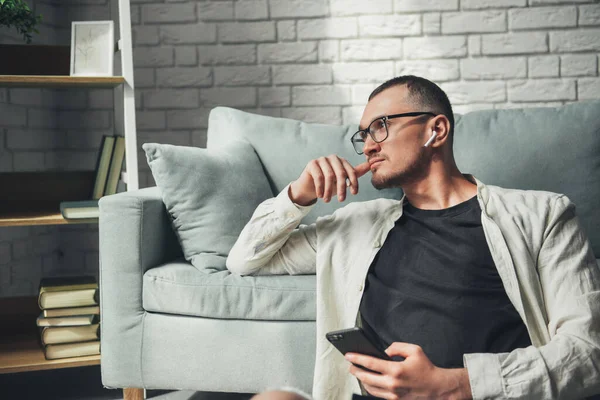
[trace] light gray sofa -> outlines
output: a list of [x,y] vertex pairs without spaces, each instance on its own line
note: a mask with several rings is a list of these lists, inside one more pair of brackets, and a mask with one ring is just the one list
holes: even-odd
[[[102,382],[106,387],[119,388],[180,389],[253,393],[275,386],[294,386],[310,393],[312,387],[315,341],[315,276],[239,277],[224,270],[224,254],[212,254],[200,264],[187,262],[158,187],[107,196],[100,201],[100,257]],[[600,255],[600,103],[595,101],[554,108],[516,109],[480,111],[457,116],[454,147],[457,163],[462,172],[473,174],[483,182],[507,187],[553,191],[567,194],[577,206],[577,211],[591,241],[596,257]],[[270,190],[264,197],[271,197],[300,175],[308,160],[335,152],[355,165],[365,160],[353,152],[349,139],[357,126],[328,126],[255,115],[220,106],[210,114],[207,151],[218,153],[221,146],[239,141],[249,143],[260,159]],[[368,174],[360,179],[361,192],[349,201],[367,200],[380,196],[400,196],[399,190],[377,191],[371,188]],[[333,201],[315,207],[302,223],[309,223],[343,205]],[[225,216],[228,209],[240,228],[251,216],[236,214],[236,207],[224,204]],[[240,232],[232,228],[229,244]],[[197,191],[214,190],[214,186],[198,187]]]

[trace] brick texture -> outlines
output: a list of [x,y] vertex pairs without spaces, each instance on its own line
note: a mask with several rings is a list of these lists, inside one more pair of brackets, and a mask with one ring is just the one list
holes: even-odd
[[545,28],[559,28],[576,26],[577,22],[577,12],[576,7],[550,7],[523,9],[512,9],[508,11],[509,27],[514,30],[521,30]]
[[446,13],[442,14],[442,22],[441,29],[443,34],[467,33],[486,32],[502,32],[506,31],[506,16],[505,11],[491,10],[489,11],[466,11]]
[[[411,74],[423,76],[437,82],[448,94],[456,112],[466,112],[478,109],[552,106],[600,97],[600,6],[596,0],[236,0],[134,0],[131,6],[138,144],[149,141],[205,147],[209,110],[220,104],[260,114],[334,124],[359,122],[369,94],[377,85],[396,75]],[[94,168],[102,135],[114,133],[113,90],[78,91],[0,88],[0,172]],[[35,295],[40,276],[82,273],[98,274],[97,226],[0,227],[0,296]],[[70,21],[108,19],[108,0],[89,0],[79,4],[33,0],[28,3],[45,17],[36,44],[70,43]],[[155,185],[140,148],[139,163],[141,187]],[[0,43],[19,43],[21,39],[15,32],[0,28]]]

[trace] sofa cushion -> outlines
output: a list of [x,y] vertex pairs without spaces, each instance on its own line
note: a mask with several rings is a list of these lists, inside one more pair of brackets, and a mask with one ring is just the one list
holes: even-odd
[[182,248],[185,258],[200,269],[208,267],[214,270],[226,270],[225,260],[236,239],[258,205],[263,201],[273,195],[262,169],[261,163],[253,149],[248,143],[240,141],[230,143],[226,146],[209,150],[198,148],[151,143],[147,143],[142,146],[146,153],[148,163],[172,221],[174,229]]
[[[574,103],[560,107],[490,110],[473,112],[456,117],[454,151],[458,167],[463,172],[473,174],[484,183],[511,188],[543,190],[566,194],[576,205],[578,214],[596,255],[600,255],[600,210],[597,206],[600,192],[600,101]],[[255,149],[264,167],[272,189],[275,194],[300,175],[309,160],[331,154],[337,154],[356,166],[366,158],[354,152],[349,138],[357,129],[356,125],[337,126],[305,123],[294,120],[257,115],[225,107],[217,107],[209,113],[208,148],[224,142],[247,139]],[[348,195],[346,202],[340,203],[335,199],[329,203],[319,202],[301,222],[310,224],[319,216],[327,215],[351,201],[364,201],[380,197],[397,198],[401,196],[401,189],[375,190],[369,181],[372,174],[368,173],[359,179],[360,190],[357,196]]]
[[[298,178],[310,160],[334,154],[344,158],[355,166],[366,161],[365,156],[356,154],[349,139],[358,130],[356,125],[341,126],[310,123],[289,119],[258,115],[226,107],[216,107],[210,112],[207,148],[211,148],[231,141],[246,140],[252,144],[262,163],[273,192],[278,193],[292,181]],[[335,197],[329,204],[319,201],[303,219],[301,223],[308,224],[316,221],[317,217],[331,214],[337,209],[353,201],[366,201],[381,197],[392,198],[400,198],[402,194],[401,189],[386,189],[379,191],[374,188],[370,181],[371,173],[359,178],[359,193],[355,195],[349,194],[343,203],[339,203]]]
[[580,221],[589,238],[595,255],[600,256],[600,135],[600,101],[574,103],[558,107],[475,111],[461,116],[456,123],[454,150],[457,165],[461,171],[473,174],[484,183],[509,188],[551,191],[567,195],[576,206]]
[[201,271],[182,260],[162,265],[148,270],[143,276],[143,306],[146,311],[224,319],[287,320],[305,320],[314,321],[316,316],[316,281],[314,275],[280,276],[245,276],[233,275],[226,271],[209,273]]

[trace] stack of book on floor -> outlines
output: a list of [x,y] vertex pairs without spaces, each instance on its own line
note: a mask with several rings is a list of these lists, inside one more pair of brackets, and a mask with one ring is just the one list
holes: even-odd
[[115,194],[119,191],[124,191],[123,185],[119,186],[122,182],[120,178],[125,156],[125,139],[121,136],[113,136],[105,135],[102,140],[97,161],[95,178],[93,191],[90,195],[91,199],[76,201],[65,201],[60,203],[60,210],[63,217],[68,220],[94,219],[99,217],[99,213],[98,200],[104,196]]
[[43,278],[40,283],[38,302],[42,312],[36,321],[40,334],[40,339],[46,359],[56,359],[100,354],[100,315],[98,285],[95,278],[91,276],[78,276],[76,277]]

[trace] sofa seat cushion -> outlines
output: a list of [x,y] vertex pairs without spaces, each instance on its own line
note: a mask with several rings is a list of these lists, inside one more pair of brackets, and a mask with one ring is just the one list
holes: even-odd
[[185,260],[172,262],[150,269],[143,276],[143,306],[145,311],[223,319],[233,319],[315,321],[316,316],[316,284],[315,275],[249,276],[241,276],[225,271],[207,269],[200,271]]

